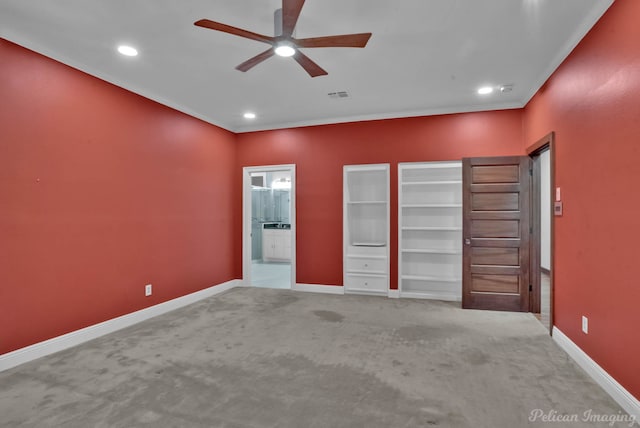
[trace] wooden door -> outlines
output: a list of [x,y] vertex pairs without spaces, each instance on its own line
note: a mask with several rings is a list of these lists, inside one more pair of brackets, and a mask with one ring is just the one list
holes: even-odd
[[463,295],[462,304],[463,308],[513,311],[528,311],[530,290],[529,267],[531,168],[530,157],[518,157],[470,158],[463,160]]

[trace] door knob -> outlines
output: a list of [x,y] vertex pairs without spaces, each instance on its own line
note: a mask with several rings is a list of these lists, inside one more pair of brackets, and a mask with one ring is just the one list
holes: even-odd
[[470,245],[471,243],[471,239],[467,238],[464,241],[465,245]]

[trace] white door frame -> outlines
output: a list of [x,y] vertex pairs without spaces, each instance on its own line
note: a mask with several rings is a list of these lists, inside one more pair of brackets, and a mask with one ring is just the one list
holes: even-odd
[[263,166],[243,167],[243,212],[242,216],[243,220],[243,244],[242,249],[243,259],[243,286],[252,286],[251,277],[251,267],[252,262],[251,243],[252,224],[251,223],[252,202],[251,193],[251,173],[262,172],[287,171],[291,174],[290,206],[291,208],[290,220],[291,228],[291,281],[290,288],[294,289],[296,282],[296,177],[296,164],[286,164],[284,165],[271,165]]

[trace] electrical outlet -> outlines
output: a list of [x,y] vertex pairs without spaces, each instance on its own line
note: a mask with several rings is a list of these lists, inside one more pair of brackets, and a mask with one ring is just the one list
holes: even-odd
[[588,319],[586,316],[582,316],[582,329],[583,333],[588,334]]
[[152,294],[152,284],[149,284],[145,285],[145,296],[151,296]]

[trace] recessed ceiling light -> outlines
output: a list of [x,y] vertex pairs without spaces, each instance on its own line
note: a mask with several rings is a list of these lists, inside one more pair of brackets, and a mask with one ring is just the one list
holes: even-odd
[[130,46],[124,45],[119,45],[117,49],[120,54],[127,56],[137,56],[138,54],[138,50]]
[[284,43],[275,48],[275,53],[278,55],[284,57],[289,57],[294,55],[296,51],[295,50],[291,45]]
[[256,114],[252,112],[247,112],[243,115],[245,119],[254,119],[256,118]]
[[486,86],[478,89],[478,94],[484,95],[492,93],[494,89],[493,88],[493,87]]

